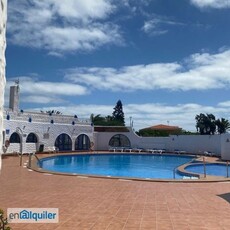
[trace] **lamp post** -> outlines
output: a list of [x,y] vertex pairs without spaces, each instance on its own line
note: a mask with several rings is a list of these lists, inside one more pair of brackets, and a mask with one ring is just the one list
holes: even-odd
[[[23,147],[23,138],[24,134],[21,128],[19,126],[18,128],[17,126],[16,131],[21,133],[21,139],[20,154],[20,166],[22,166],[22,161]],[[25,127],[24,125],[23,130]]]
[[130,127],[132,127],[132,117],[130,115]]

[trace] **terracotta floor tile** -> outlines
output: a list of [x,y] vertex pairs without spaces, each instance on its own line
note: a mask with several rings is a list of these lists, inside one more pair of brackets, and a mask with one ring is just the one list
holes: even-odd
[[[59,223],[55,224],[10,224],[13,230],[31,229],[73,230],[126,230],[130,229],[143,230],[147,229],[156,230],[170,229],[175,230],[230,230],[230,221],[229,217],[230,209],[230,204],[218,195],[230,193],[230,183],[165,183],[161,182],[125,181],[111,179],[95,178],[83,178],[71,176],[49,175],[29,171],[25,168],[19,166],[19,159],[16,157],[9,157],[3,160],[3,168],[0,175],[0,207],[6,212],[7,208],[25,207],[34,208],[42,207],[59,208]],[[23,156],[23,161],[27,160],[27,156]]]
[[124,225],[124,228],[129,229],[140,229],[140,223],[138,224],[130,224]]
[[156,226],[156,221],[142,221],[141,224],[141,228],[151,227],[155,228]]
[[126,226],[121,230],[139,230],[141,228],[137,227],[132,227]]

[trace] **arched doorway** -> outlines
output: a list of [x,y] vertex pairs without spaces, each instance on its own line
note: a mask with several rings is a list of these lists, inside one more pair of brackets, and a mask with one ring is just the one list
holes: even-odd
[[15,133],[12,133],[9,140],[10,144],[9,147],[8,152],[18,152],[22,153],[22,140],[20,136],[17,132],[13,132]]
[[13,134],[12,132],[12,136],[11,134],[9,141],[10,139],[10,143],[21,143],[21,141],[20,137],[18,133],[14,132]]
[[37,137],[34,133],[31,133],[27,136],[26,143],[37,143],[38,142]]
[[111,138],[109,142],[109,146],[114,147],[129,147],[131,146],[130,141],[127,136],[126,136],[122,134],[117,134],[115,135]]
[[29,134],[26,139],[26,150],[29,151],[36,152],[37,150],[37,146],[38,140],[37,136],[33,133],[29,133]]
[[75,141],[75,150],[89,150],[90,148],[90,139],[87,135],[83,134],[82,134],[80,135],[79,135]]
[[55,147],[58,148],[59,151],[72,151],[72,141],[69,135],[68,135],[64,133],[62,134],[60,134],[56,139],[55,143]]

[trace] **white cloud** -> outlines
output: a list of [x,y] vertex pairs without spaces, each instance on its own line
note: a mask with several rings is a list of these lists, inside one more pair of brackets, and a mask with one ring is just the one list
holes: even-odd
[[143,31],[147,34],[154,36],[160,35],[168,33],[168,32],[172,26],[184,26],[184,23],[179,22],[169,19],[168,17],[156,15],[157,14],[153,14],[148,16],[148,18],[152,18],[150,19],[145,21],[143,27],[142,26],[142,31]]
[[66,52],[85,51],[89,51],[106,44],[121,44],[122,38],[117,25],[105,21],[109,15],[113,13],[115,9],[110,0],[83,0],[68,0],[68,5],[65,1],[59,0],[48,0],[44,1],[34,0],[29,1],[15,1],[9,2],[8,23],[8,28],[9,36],[8,41],[18,45],[46,49],[52,55],[54,54],[58,56]]
[[50,50],[55,50],[61,52],[77,50],[81,50],[90,51],[95,49],[102,45],[113,43],[119,41],[120,37],[117,32],[119,28],[113,25],[103,25],[99,24],[97,25],[91,24],[90,26],[83,28],[77,28],[73,27],[65,28],[50,27],[46,28],[43,32],[43,36],[46,37],[46,45],[44,42],[43,46]]
[[153,19],[151,20],[145,21],[143,26],[142,29],[145,33],[155,36],[164,34],[168,32],[169,31],[165,29],[161,29],[161,25],[160,27],[161,21],[158,19]]
[[79,85],[62,82],[36,82],[30,81],[32,82],[26,81],[28,82],[20,82],[20,86],[24,93],[32,93],[36,92],[38,94],[47,95],[62,95],[66,96],[79,95],[83,95],[87,94],[87,89],[84,87]]
[[[133,118],[135,131],[136,130],[158,124],[167,124],[168,121],[170,125],[177,125],[189,131],[195,131],[195,115],[202,113],[212,113],[218,118],[224,117],[222,118],[230,119],[230,101],[226,101],[212,106],[194,103],[182,104],[155,103],[123,104],[123,110],[125,114],[126,121],[126,125],[130,124],[130,117]],[[50,110],[57,110],[65,114],[71,115],[72,114],[77,114],[79,118],[89,118],[92,113],[95,115],[100,114],[103,116],[111,115],[113,111],[114,105],[94,104],[83,104],[69,105],[69,102],[63,99],[65,96],[76,95],[79,88],[73,85],[64,83],[41,82],[37,85],[38,81],[28,77],[20,77],[21,93],[21,102],[30,102],[34,104],[46,104],[46,106],[35,108],[35,110],[41,110],[45,111]],[[12,85],[12,81],[8,81],[6,92],[8,92],[9,85]],[[60,89],[63,83],[64,90]],[[62,106],[57,105],[62,103]],[[52,105],[56,104],[56,106]]]
[[[84,67],[64,70],[65,74],[64,80],[61,82],[57,82],[39,81],[37,77],[25,77],[21,76],[15,78],[20,80],[20,86],[23,97],[28,96],[27,101],[33,96],[40,96],[53,98],[55,95],[56,100],[61,102],[61,97],[70,96],[80,96],[90,94],[95,90],[119,92],[150,91],[158,89],[173,91],[181,90],[185,91],[194,90],[204,90],[230,88],[230,50],[224,50],[216,54],[203,53],[199,54],[194,54],[180,63],[179,62],[169,63],[155,63],[146,65],[126,66],[119,68],[106,68],[92,67],[88,68]],[[8,79],[6,93],[9,89],[9,85],[12,85],[14,79]],[[45,99],[42,103],[49,103],[50,100]]]
[[[63,82],[53,82],[39,81],[37,77],[19,77],[21,90],[22,100],[29,102],[36,103],[41,99],[40,104],[45,103],[52,105],[55,101],[67,105],[63,107],[58,106],[54,107],[39,108],[39,110],[45,110],[54,109],[66,114],[75,114],[77,112],[79,117],[84,117],[89,118],[91,113],[98,114],[105,116],[112,113],[114,105],[84,104],[69,106],[66,98],[70,96],[80,96],[92,93],[94,89],[111,91],[124,92],[146,90],[150,91],[155,89],[176,90],[198,90],[230,88],[230,50],[226,49],[220,49],[220,52],[215,54],[205,53],[198,53],[192,55],[181,62],[167,63],[155,63],[147,65],[125,66],[121,68],[101,68],[97,67],[87,68],[76,68],[67,70]],[[129,124],[129,117],[132,117],[134,121],[134,126],[136,130],[160,123],[167,124],[167,120],[172,125],[178,125],[183,128],[189,130],[195,130],[195,115],[202,113],[212,113],[218,118],[223,117],[229,120],[230,108],[230,101],[223,101],[216,105],[210,106],[195,104],[161,104],[157,103],[123,104],[126,120],[126,124]],[[6,93],[12,83],[13,79],[8,79]],[[62,102],[66,99],[66,103]]]
[[70,102],[64,98],[66,97],[73,96],[73,97],[86,95],[90,93],[90,90],[83,86],[77,84],[62,82],[57,82],[39,81],[37,77],[18,76],[17,78],[11,78],[7,79],[7,82],[5,92],[5,107],[9,101],[10,86],[14,85],[15,79],[20,80],[20,100],[22,103],[43,104],[47,104],[51,105],[56,104],[67,104]]
[[25,95],[23,94],[20,99],[20,102],[25,103],[42,104],[58,104],[63,103],[66,101],[62,99],[54,96],[52,95],[51,95],[47,97],[48,96],[36,95]]
[[173,105],[156,103],[150,103],[146,104],[133,104],[123,105],[126,119],[126,124],[129,125],[129,116],[134,120],[134,126],[136,130],[154,125],[161,124],[167,124],[169,121],[169,125],[176,125],[181,127],[184,129],[191,131],[195,131],[195,123],[196,125],[195,117],[197,114],[204,113],[210,113],[214,114],[218,118],[223,117],[229,119],[230,110],[230,106],[225,108],[218,105],[216,106],[210,106],[198,104],[177,104]]
[[230,50],[226,50],[216,54],[202,53],[194,54],[180,63],[176,62],[172,63],[157,63],[145,65],[127,66],[118,69],[112,68],[100,68],[96,67],[88,68],[81,68],[69,69],[66,73],[65,78],[75,83],[83,85],[92,88],[101,90],[122,91],[151,90],[159,89],[176,90],[182,90],[186,91],[191,90],[202,90],[226,88],[230,88]]
[[49,2],[52,6],[54,12],[67,19],[72,18],[72,19],[76,18],[85,21],[85,20],[106,18],[110,13],[112,13],[115,8],[115,6],[111,4],[111,0],[96,0],[98,1],[92,0],[83,0],[85,1],[79,0],[68,0],[68,3],[62,0],[49,0],[45,2]]
[[[140,129],[159,124],[167,124],[169,121],[169,125],[175,125],[179,126],[184,129],[190,131],[196,131],[195,124],[196,124],[195,117],[197,114],[204,113],[210,113],[214,114],[218,118],[224,118],[229,119],[230,107],[226,108],[221,107],[217,106],[208,106],[197,104],[179,104],[173,105],[154,103],[147,103],[145,104],[123,104],[123,110],[125,114],[126,121],[126,125],[129,126],[130,124],[130,118],[131,116],[134,123],[134,127],[136,131]],[[114,105],[86,104],[79,104],[79,105],[63,107],[58,106],[39,108],[36,110],[45,110],[43,111],[52,110],[57,110],[65,114],[77,114],[79,118],[89,118],[92,113],[95,115],[100,114],[103,116],[112,115]]]
[[190,0],[191,2],[191,3],[200,8],[204,8],[207,7],[220,9],[221,8],[229,8],[230,6],[230,0]]
[[230,101],[223,101],[225,102],[221,102],[217,105],[220,107],[230,107]]

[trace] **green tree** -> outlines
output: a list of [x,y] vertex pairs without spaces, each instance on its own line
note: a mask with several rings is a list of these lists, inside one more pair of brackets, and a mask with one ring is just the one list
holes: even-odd
[[105,117],[103,117],[99,114],[95,116],[93,115],[95,114],[91,114],[91,120],[94,125],[106,125],[106,121]]
[[216,123],[215,116],[212,114],[206,114],[200,113],[198,116],[197,114],[195,118],[196,120],[196,128],[198,132],[202,135],[206,134],[207,135],[214,134],[216,131]]
[[116,121],[117,125],[125,126],[125,120],[124,116],[123,107],[121,100],[118,100],[115,107],[114,106],[114,110],[112,114],[112,120],[115,121]]
[[229,128],[230,130],[230,124],[228,120],[223,118],[219,119],[217,119],[216,122],[217,130],[219,134],[226,133]]
[[45,112],[41,110],[41,113],[46,113],[52,115],[53,114],[60,115],[63,114],[59,111],[55,110],[51,110],[45,111]]
[[99,126],[119,126],[121,125],[120,122],[114,119],[113,118],[113,117],[109,115],[105,117],[103,117],[99,114],[95,116],[92,113],[91,115],[91,120],[94,125]]
[[207,119],[208,117],[207,121],[208,125],[206,132],[207,130],[207,134],[215,134],[216,130],[216,119],[214,115],[212,114],[207,114]]
[[121,101],[119,100],[114,108],[114,110],[112,114],[104,117],[99,114],[95,116],[94,114],[91,114],[90,118],[93,124],[99,126],[125,126],[124,117],[124,115]]

